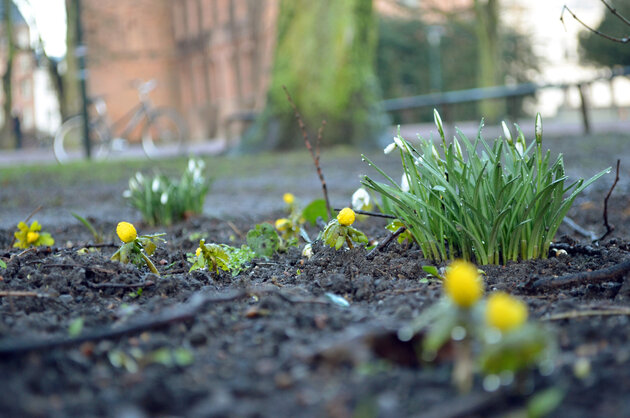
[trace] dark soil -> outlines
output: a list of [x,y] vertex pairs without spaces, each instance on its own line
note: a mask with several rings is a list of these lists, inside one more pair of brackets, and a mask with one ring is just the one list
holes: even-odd
[[[244,232],[260,221],[276,219],[281,213],[266,205],[258,211],[252,203],[246,216],[199,217],[169,228],[152,229],[138,224],[139,233],[167,232],[168,243],[154,254],[160,278],[144,269],[108,260],[115,246],[90,247],[91,234],[76,222],[62,222],[46,229],[56,238],[56,247],[24,252],[10,248],[12,226],[0,230],[0,257],[7,262],[7,269],[0,269],[0,292],[31,292],[0,297],[0,416],[188,416],[329,416],[336,417],[367,416],[399,417],[498,416],[523,412],[534,393],[555,386],[566,393],[554,415],[566,417],[630,417],[630,281],[625,273],[537,292],[532,282],[607,268],[630,260],[630,231],[628,227],[628,182],[624,179],[612,195],[608,216],[617,229],[597,246],[564,224],[557,240],[568,253],[540,260],[481,267],[486,273],[486,291],[503,289],[522,298],[529,306],[531,317],[545,321],[557,331],[560,350],[553,373],[544,376],[534,370],[524,384],[504,387],[495,392],[485,392],[478,380],[469,394],[459,395],[449,380],[453,364],[447,360],[431,365],[419,365],[411,344],[397,340],[396,331],[442,297],[441,284],[423,280],[422,265],[430,264],[416,247],[406,248],[395,243],[369,261],[363,248],[337,252],[316,244],[313,258],[305,259],[297,248],[268,260],[259,260],[235,277],[203,271],[190,272],[186,254],[194,251],[198,242],[190,234],[201,233],[208,241],[241,245]],[[603,199],[612,181],[613,175],[605,177],[578,200],[570,215],[580,225],[601,235]],[[373,239],[385,237],[382,220],[370,219],[357,225]],[[618,315],[605,314],[555,320],[553,315],[596,310],[618,310]],[[108,242],[115,242],[113,220],[95,221]],[[591,372],[578,378],[573,370],[577,360],[590,362]],[[69,336],[69,327],[80,317],[85,324],[77,338]],[[235,194],[230,203],[236,207],[250,201]],[[350,306],[340,306],[329,295],[343,296]],[[614,148],[605,163],[596,168],[614,165]],[[261,190],[258,196],[273,194],[279,200],[279,190]],[[77,198],[81,191],[64,188],[63,193]],[[168,353],[183,353],[179,361]],[[582,175],[593,175],[588,167]]]

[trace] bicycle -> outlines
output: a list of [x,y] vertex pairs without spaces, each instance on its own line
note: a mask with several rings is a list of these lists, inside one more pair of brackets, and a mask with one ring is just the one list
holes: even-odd
[[[145,82],[134,82],[134,86],[138,91],[139,103],[131,109],[117,121],[110,123],[105,100],[100,96],[91,97],[89,102],[93,115],[89,120],[89,131],[92,154],[95,158],[105,158],[111,150],[120,151],[125,149],[128,143],[128,136],[144,123],[141,129],[141,142],[144,153],[151,159],[174,152],[181,153],[186,133],[186,126],[182,117],[173,108],[155,108],[148,95],[157,85],[156,79]],[[84,136],[83,115],[76,115],[66,120],[57,131],[53,140],[53,151],[56,159],[61,164],[81,155],[84,148]],[[120,135],[115,137],[112,133],[117,126],[127,119],[125,127]]]

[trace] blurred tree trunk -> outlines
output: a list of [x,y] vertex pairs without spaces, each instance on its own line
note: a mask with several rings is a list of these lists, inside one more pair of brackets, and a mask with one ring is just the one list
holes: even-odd
[[[474,0],[474,7],[476,19],[475,26],[478,44],[478,62],[477,81],[478,87],[489,87],[503,84],[500,78],[501,71],[500,64],[499,25],[499,0]],[[503,102],[495,100],[485,100],[480,102],[479,110],[482,117],[490,121],[497,121],[504,113],[505,105]]]
[[323,119],[327,121],[322,144],[375,144],[385,131],[387,117],[379,106],[380,94],[374,70],[377,35],[377,26],[372,7],[372,0],[281,0],[277,26],[277,41],[271,78],[265,110],[245,136],[243,143],[243,151],[265,149],[286,149],[303,145],[303,138],[281,85],[287,86],[313,137]]
[[67,15],[66,43],[65,72],[60,75],[55,65],[50,69],[56,71],[56,76],[53,77],[57,84],[57,90],[59,97],[60,111],[63,119],[75,114],[78,114],[81,110],[81,101],[79,77],[79,63],[77,55],[77,24],[79,17],[77,14],[77,5],[80,0],[66,0],[66,17]]
[[16,50],[13,29],[13,24],[11,12],[14,6],[11,0],[3,0],[3,16],[4,34],[7,40],[6,45],[6,68],[2,78],[2,85],[4,96],[3,111],[4,121],[1,138],[2,143],[0,144],[2,148],[8,148],[13,146],[14,140],[12,114],[12,79],[13,63]]

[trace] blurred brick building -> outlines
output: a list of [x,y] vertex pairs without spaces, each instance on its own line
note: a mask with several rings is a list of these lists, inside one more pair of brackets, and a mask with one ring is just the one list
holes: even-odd
[[[35,130],[33,85],[34,79],[35,59],[34,55],[30,49],[30,30],[23,17],[15,6],[12,6],[12,14],[13,34],[15,43],[18,49],[14,55],[14,60],[12,70],[12,103],[13,113],[19,117],[21,121],[21,127],[24,132],[31,132]],[[6,70],[7,42],[4,25],[1,16],[3,16],[3,4],[0,2],[0,58],[0,75],[4,74]],[[0,100],[4,103],[4,93],[0,85]],[[3,112],[0,112],[0,126],[4,125]]]
[[[275,41],[279,0],[83,0],[83,20],[85,41],[88,48],[88,87],[90,95],[104,95],[113,119],[120,117],[137,102],[137,94],[130,83],[135,79],[158,79],[158,87],[151,96],[156,104],[175,107],[186,117],[192,137],[197,139],[223,137],[227,118],[237,112],[261,109],[264,105]],[[374,0],[376,12],[401,18],[407,14],[436,13],[436,21],[441,13],[469,6],[472,0]]]
[[119,118],[137,102],[137,94],[131,85],[134,79],[156,79],[159,87],[150,95],[156,104],[175,107],[186,117],[192,137],[198,139],[222,136],[225,118],[237,111],[262,108],[275,38],[275,22],[278,0],[84,0],[82,18],[87,49],[89,95],[104,95],[113,120]]

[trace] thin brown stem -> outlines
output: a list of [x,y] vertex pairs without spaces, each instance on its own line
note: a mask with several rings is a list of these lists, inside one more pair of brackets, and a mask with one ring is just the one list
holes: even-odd
[[294,114],[303,137],[306,147],[311,155],[317,171],[322,186],[324,198],[326,203],[326,208],[329,219],[332,219],[332,214],[331,207],[328,196],[327,187],[321,168],[320,163],[319,150],[320,136],[325,125],[325,121],[323,121],[319,131],[318,138],[316,145],[316,152],[313,148],[308,136],[305,125],[296,105],[293,100],[286,86],[283,85],[282,87],[291,106],[294,111]]
[[0,291],[0,297],[49,297],[49,295],[39,293],[30,291]]
[[[613,37],[597,30],[591,27],[585,23],[571,11],[571,9],[564,4],[562,11],[560,19],[564,25],[564,12],[566,11],[571,14],[572,17],[585,28],[591,32],[599,36],[614,42],[625,43],[630,42],[630,37],[627,36],[622,38]],[[620,16],[618,13],[614,13],[615,15]],[[607,6],[608,6],[606,2],[602,0]]]
[[619,13],[616,8],[615,8],[609,4],[606,0],[601,0],[601,1],[608,9],[612,14],[618,18],[627,25],[630,26],[630,20],[629,20],[620,14]]
[[[377,217],[389,219],[396,219],[396,217],[392,215],[376,212],[366,211],[354,209],[352,210],[357,214],[369,216],[373,217]],[[333,209],[336,211],[340,211],[342,209],[337,208]]]
[[377,252],[381,251],[388,246],[391,242],[392,241],[403,232],[407,229],[404,227],[400,227],[399,229],[394,232],[389,235],[381,242],[367,254],[366,258],[369,259],[373,258],[376,254]]
[[598,283],[608,281],[619,281],[626,274],[630,271],[630,258],[616,265],[598,270],[590,271],[585,271],[573,274],[570,274],[559,277],[537,278],[532,279],[523,287],[535,291],[543,291],[564,288],[570,288],[586,284]]
[[610,233],[614,231],[615,227],[610,225],[608,221],[608,202],[611,195],[620,178],[619,176],[620,166],[620,159],[618,159],[616,169],[616,176],[614,181],[604,200],[604,208],[603,215],[604,225],[606,228],[606,232],[598,239],[596,241],[602,240],[610,234]]

